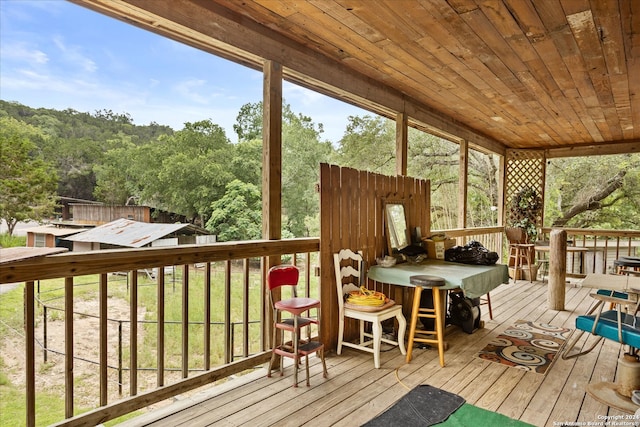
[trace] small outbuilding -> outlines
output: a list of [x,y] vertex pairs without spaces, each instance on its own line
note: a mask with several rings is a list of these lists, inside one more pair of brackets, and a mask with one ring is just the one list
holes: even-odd
[[73,243],[73,251],[87,251],[103,249],[126,248],[138,248],[152,246],[170,246],[186,244],[200,244],[215,243],[217,237],[206,230],[189,223],[178,223],[170,224],[141,222],[122,218],[73,235],[65,239]]

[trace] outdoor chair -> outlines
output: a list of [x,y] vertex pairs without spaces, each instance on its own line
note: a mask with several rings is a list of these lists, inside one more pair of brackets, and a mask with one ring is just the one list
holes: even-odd
[[[327,378],[327,371],[324,356],[324,347],[322,343],[309,339],[305,341],[301,340],[301,329],[315,324],[319,326],[320,320],[320,300],[297,296],[297,287],[299,276],[299,271],[297,267],[292,265],[280,265],[272,267],[268,272],[267,281],[274,321],[273,336],[273,348],[268,373],[270,378],[276,357],[280,355],[280,371],[283,376],[283,357],[293,358],[294,376],[294,387],[298,386],[298,367],[301,356],[305,358],[306,370],[306,385],[309,386],[309,363],[308,358],[310,354],[317,353],[321,358],[323,369],[323,376]],[[276,290],[282,292],[283,286],[290,287],[292,296],[286,300],[276,295]],[[291,341],[285,342],[284,337],[285,332],[291,333]],[[314,308],[317,314],[315,318],[309,317],[309,312]],[[289,315],[283,318],[283,314]]]
[[[640,302],[636,294],[631,294],[627,292],[601,289],[590,295],[597,301],[585,315],[578,316],[575,321],[576,330],[562,355],[563,360],[580,356],[592,351],[603,338],[615,341],[630,347],[629,353],[636,354],[640,346],[640,318],[637,314]],[[573,348],[586,332],[597,337],[594,343],[585,350],[572,353]],[[614,308],[602,311],[607,302]]]
[[[354,290],[359,290],[361,285],[365,282],[362,252],[356,253],[348,249],[344,249],[334,254],[334,261],[339,313],[339,324],[337,354],[341,354],[343,345],[349,347],[372,353],[374,357],[374,365],[376,369],[380,368],[380,354],[381,342],[398,346],[402,354],[406,354],[404,339],[406,328],[406,320],[402,313],[402,307],[391,300],[380,307],[355,307],[345,303],[345,295]],[[350,318],[358,320],[359,326],[359,341],[355,343],[344,341],[345,320]],[[397,340],[383,338],[382,322],[394,318],[398,321],[398,331]],[[365,331],[365,322],[371,322],[371,333]]]

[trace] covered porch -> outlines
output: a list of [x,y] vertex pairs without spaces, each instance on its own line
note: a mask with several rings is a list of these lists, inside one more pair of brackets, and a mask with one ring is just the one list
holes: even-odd
[[[417,384],[428,383],[464,396],[469,403],[537,425],[551,425],[555,422],[600,421],[602,416],[619,414],[584,395],[588,382],[614,379],[619,347],[608,343],[589,355],[570,361],[559,360],[544,377],[479,360],[474,355],[495,335],[519,320],[537,320],[571,328],[576,314],[585,313],[591,301],[585,288],[566,286],[564,309],[549,310],[546,283],[521,281],[500,287],[491,293],[494,320],[483,315],[486,327],[470,335],[454,330],[448,337],[447,366],[440,368],[435,350],[414,350],[414,360],[407,365],[397,350],[384,352],[382,369],[373,370],[370,355],[348,350],[342,357],[328,351],[329,379],[314,375],[311,388],[292,389],[290,376],[267,379],[259,367],[270,358],[271,320],[267,306],[264,277],[267,268],[287,260],[302,266],[304,293],[321,298],[323,310],[322,339],[331,351],[335,342],[335,290],[330,254],[343,247],[365,250],[369,263],[386,251],[379,203],[385,198],[404,199],[410,206],[412,227],[422,227],[422,235],[441,230],[461,242],[478,239],[491,249],[503,254],[505,207],[521,186],[531,186],[543,195],[546,163],[551,158],[631,153],[640,151],[638,4],[632,1],[458,1],[440,2],[418,1],[215,1],[73,0],[74,2],[205,51],[263,71],[263,240],[165,249],[106,251],[99,254],[66,254],[0,264],[0,284],[25,282],[25,352],[26,426],[37,425],[36,408],[38,365],[36,293],[41,280],[62,279],[64,286],[64,414],[56,425],[95,425],[188,393],[226,378],[254,370],[208,392],[215,395],[196,405],[153,410],[129,424],[262,424],[355,425],[375,417]],[[319,183],[336,205],[320,219],[325,225],[319,238],[281,239],[281,176],[282,82],[286,80],[356,105],[396,122],[395,177],[379,178],[362,171],[348,171],[345,191],[334,194],[332,181]],[[429,181],[407,177],[408,127],[439,135],[460,145],[457,229],[430,230]],[[183,299],[178,321],[183,341],[165,346],[166,277],[160,273],[155,284],[158,311],[152,360],[158,374],[150,389],[138,384],[140,366],[138,269],[176,267],[183,273],[176,287]],[[74,282],[84,275],[95,275],[98,325],[94,347],[99,349],[96,395],[88,412],[80,413],[74,393],[74,317]],[[497,223],[481,229],[467,228],[468,156],[471,149],[500,156]],[[108,341],[109,274],[126,270],[131,335],[123,395],[113,400]],[[190,357],[190,295],[197,291],[204,313],[198,337],[204,352]],[[598,239],[637,242],[640,232],[626,230],[572,230],[595,247]],[[235,339],[231,304],[233,292],[242,293],[241,338]],[[172,383],[164,377],[169,353],[177,359],[181,378]],[[258,286],[258,318],[249,318],[250,296]],[[212,342],[222,342],[221,364],[211,364]],[[216,309],[223,313],[217,334],[212,332],[209,320]],[[247,332],[254,321],[260,325],[257,339]],[[222,289],[222,298],[212,301],[211,290]],[[288,402],[279,414],[272,408]],[[213,276],[214,263],[223,273]],[[280,414],[292,414],[286,422]]]

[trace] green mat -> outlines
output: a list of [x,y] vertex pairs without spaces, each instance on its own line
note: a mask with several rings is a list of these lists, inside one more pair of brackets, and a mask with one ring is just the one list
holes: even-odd
[[523,427],[527,426],[532,427],[532,425],[518,420],[512,419],[499,413],[490,411],[465,403],[448,417],[446,421],[435,425],[437,426],[450,427],[474,427],[478,426]]

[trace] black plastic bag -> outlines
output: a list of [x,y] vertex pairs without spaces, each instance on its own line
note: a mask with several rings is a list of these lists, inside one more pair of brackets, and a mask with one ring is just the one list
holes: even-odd
[[499,255],[495,252],[491,252],[484,247],[480,242],[474,241],[470,241],[466,246],[455,246],[446,250],[445,253],[445,260],[448,261],[466,264],[483,265],[493,265],[498,261]]

